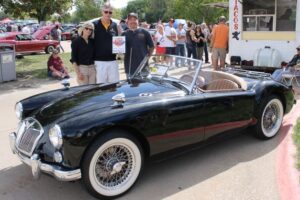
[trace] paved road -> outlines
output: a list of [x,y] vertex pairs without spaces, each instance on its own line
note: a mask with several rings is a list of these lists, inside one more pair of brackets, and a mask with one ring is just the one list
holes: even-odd
[[[280,200],[280,195],[278,188],[278,178],[276,162],[277,156],[277,150],[284,138],[290,135],[283,135],[268,141],[261,141],[254,138],[248,133],[243,133],[226,140],[174,157],[169,158],[163,161],[147,163],[144,173],[133,189],[128,194],[118,199],[135,200],[154,200],[158,199],[175,200],[267,200]],[[34,88],[18,90],[12,89],[0,94],[0,197],[1,200],[46,200],[50,199],[63,200],[90,200],[94,199],[86,191],[80,182],[59,182],[50,177],[43,175],[39,181],[33,180],[30,169],[26,165],[22,164],[16,156],[11,153],[9,146],[8,133],[16,130],[17,124],[17,120],[14,113],[14,105],[16,101],[34,94],[60,87],[59,83],[52,81],[47,81]],[[292,126],[292,122],[286,121],[282,129],[287,130]],[[71,83],[75,84],[74,78]],[[299,112],[294,110],[292,112]]]

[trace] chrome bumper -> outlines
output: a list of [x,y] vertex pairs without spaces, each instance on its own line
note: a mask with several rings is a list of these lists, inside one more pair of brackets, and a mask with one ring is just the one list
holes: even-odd
[[61,181],[73,181],[81,178],[81,171],[80,169],[70,170],[66,170],[61,168],[61,167],[44,163],[42,163],[40,159],[38,154],[33,154],[30,158],[22,155],[18,151],[15,145],[16,145],[16,134],[14,133],[10,133],[9,135],[10,145],[11,149],[14,154],[17,154],[21,161],[31,167],[33,176],[37,180],[40,176],[42,171],[43,172],[49,174],[53,176],[57,179]]

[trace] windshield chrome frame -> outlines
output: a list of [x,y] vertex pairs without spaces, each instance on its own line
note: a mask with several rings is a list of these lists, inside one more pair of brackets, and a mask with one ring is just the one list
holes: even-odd
[[150,56],[146,56],[142,61],[137,69],[132,76],[129,76],[129,80],[130,80],[135,77],[140,73],[141,73],[142,69],[143,69],[145,64],[147,63],[151,56],[152,57],[165,56],[169,56],[180,59],[189,59],[191,63],[192,62],[197,62],[198,64],[194,67],[197,68],[194,75],[192,83],[191,82],[190,86],[183,86],[186,87],[190,95],[191,94],[193,93],[193,89],[196,83],[198,75],[202,67],[203,61],[195,59],[180,56],[172,55],[152,55]]

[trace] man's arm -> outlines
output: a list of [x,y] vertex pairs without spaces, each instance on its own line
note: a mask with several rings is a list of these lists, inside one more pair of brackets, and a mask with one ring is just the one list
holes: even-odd
[[154,45],[151,35],[148,31],[145,30],[146,42],[147,42],[148,50],[148,56],[151,56],[153,53],[154,49]]
[[296,54],[288,64],[288,67],[291,67],[297,64],[297,56]]

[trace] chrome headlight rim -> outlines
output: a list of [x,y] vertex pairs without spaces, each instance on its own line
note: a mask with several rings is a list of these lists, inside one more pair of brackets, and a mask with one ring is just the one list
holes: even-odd
[[18,119],[21,120],[23,116],[23,106],[21,102],[17,102],[19,103],[16,103],[15,108],[15,112]]
[[49,139],[53,147],[58,150],[61,149],[63,143],[61,127],[57,124],[56,124],[51,128],[49,130]]

